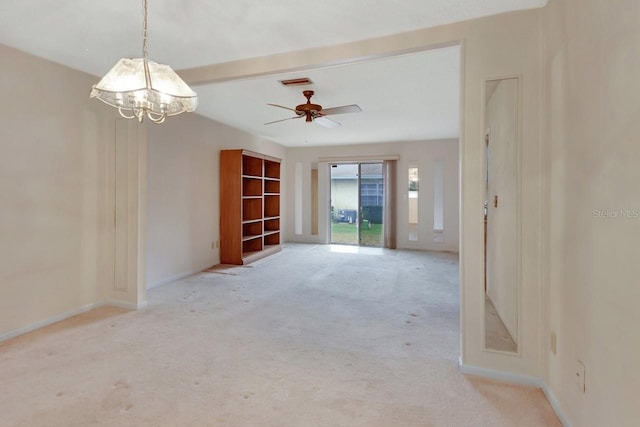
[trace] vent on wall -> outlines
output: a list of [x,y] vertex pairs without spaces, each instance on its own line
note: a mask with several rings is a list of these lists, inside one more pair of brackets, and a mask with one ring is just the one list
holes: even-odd
[[308,78],[296,78],[294,79],[282,80],[278,81],[284,86],[292,86],[309,85],[314,83]]

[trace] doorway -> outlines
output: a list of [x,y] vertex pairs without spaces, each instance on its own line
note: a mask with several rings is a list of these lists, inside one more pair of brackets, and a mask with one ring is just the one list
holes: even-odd
[[331,199],[330,208],[331,225],[330,230],[330,243],[335,244],[356,245],[360,246],[383,247],[384,225],[384,185],[383,162],[374,163],[358,163],[330,164],[330,195]]

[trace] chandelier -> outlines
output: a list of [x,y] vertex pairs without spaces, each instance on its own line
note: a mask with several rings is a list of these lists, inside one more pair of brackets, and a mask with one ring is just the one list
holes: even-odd
[[147,0],[143,0],[143,57],[134,59],[124,58],[120,59],[106,75],[96,84],[92,88],[89,98],[95,98],[118,109],[121,116],[127,119],[136,119],[140,122],[144,121],[145,116],[151,121],[158,124],[163,123],[166,117],[196,110],[198,101],[196,93],[168,66],[148,60],[147,43]]

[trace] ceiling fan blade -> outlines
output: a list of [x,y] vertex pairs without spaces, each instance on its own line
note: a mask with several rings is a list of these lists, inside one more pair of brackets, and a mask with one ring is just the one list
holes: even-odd
[[299,116],[282,119],[265,123],[263,124],[267,125],[271,124],[285,121],[293,119],[297,119],[303,117],[305,117],[300,115]]
[[340,126],[341,126],[341,124],[337,122],[322,116],[318,116],[314,118],[314,122],[324,127],[329,128],[336,128]]
[[363,111],[358,105],[352,104],[353,105],[348,105],[324,109],[320,111],[320,114],[325,115],[335,115],[340,114],[355,113]]
[[296,112],[297,115],[298,113],[296,110],[292,108],[276,104],[273,104],[269,103],[266,105],[268,105],[284,109],[291,111],[292,111]]

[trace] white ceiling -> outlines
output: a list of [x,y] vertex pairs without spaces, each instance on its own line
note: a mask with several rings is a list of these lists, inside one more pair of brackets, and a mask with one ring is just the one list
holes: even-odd
[[[427,52],[309,71],[193,87],[202,99],[212,99],[216,102],[204,103],[198,108],[200,113],[230,125],[288,146],[304,145],[305,141],[310,145],[320,145],[453,138],[458,137],[459,117],[459,62],[460,50],[457,46]],[[305,123],[304,118],[267,125],[263,123],[295,116],[293,112],[266,105],[267,102],[292,107],[307,101],[302,94],[302,89],[313,89],[315,93],[311,100],[325,108],[354,104],[363,108],[361,113],[330,116],[331,119],[342,124],[341,128],[331,129],[312,123]],[[315,83],[308,86],[283,87],[279,82],[280,78],[308,77]]]
[[[359,104],[363,111],[357,114],[332,116],[343,125],[336,129],[326,129],[314,124],[307,129],[307,142],[311,145],[415,140],[457,137],[458,129],[460,55],[457,46],[441,49],[353,64],[281,75],[196,86],[200,105],[196,113],[288,146],[304,145],[305,141],[304,120],[292,120],[267,126],[263,122],[289,117],[288,111],[265,105],[271,103],[293,106],[306,101],[300,92],[307,87],[283,88],[277,81],[286,78],[305,76],[313,79],[316,94],[312,100],[326,108],[347,104]],[[398,33],[515,10],[542,7],[547,0],[325,0],[317,2],[305,2],[298,0],[149,0],[149,57],[157,62],[164,63],[177,70],[349,42]],[[0,0],[0,43],[7,45],[97,76],[105,74],[120,57],[141,57],[142,0]]]

